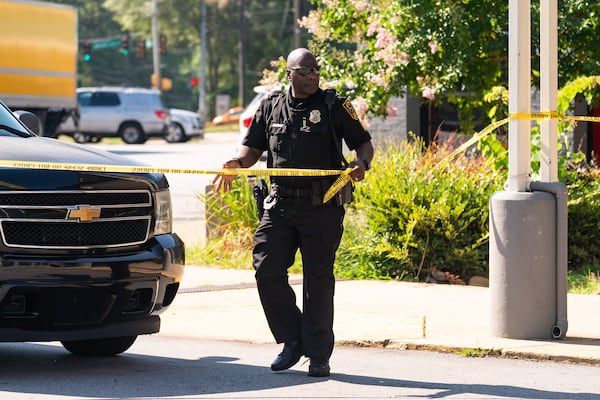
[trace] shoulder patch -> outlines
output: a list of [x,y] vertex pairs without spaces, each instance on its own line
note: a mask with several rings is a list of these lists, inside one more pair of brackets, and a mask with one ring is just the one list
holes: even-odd
[[351,101],[348,99],[347,99],[342,103],[343,107],[346,111],[354,120],[358,120],[359,119],[357,114],[355,110],[352,105]]

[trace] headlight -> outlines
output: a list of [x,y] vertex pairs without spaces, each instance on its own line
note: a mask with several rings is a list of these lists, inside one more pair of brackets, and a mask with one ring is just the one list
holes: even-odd
[[155,219],[154,234],[156,235],[170,233],[172,230],[172,211],[170,191],[166,189],[155,193],[155,206],[154,210],[155,214]]

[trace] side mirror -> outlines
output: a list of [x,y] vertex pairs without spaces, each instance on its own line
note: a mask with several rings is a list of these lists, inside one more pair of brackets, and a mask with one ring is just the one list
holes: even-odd
[[29,129],[37,135],[41,134],[40,133],[40,123],[38,118],[35,114],[28,111],[18,110],[13,112],[14,115]]

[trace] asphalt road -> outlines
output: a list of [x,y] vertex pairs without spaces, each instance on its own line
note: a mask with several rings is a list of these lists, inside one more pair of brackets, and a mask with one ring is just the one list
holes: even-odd
[[[281,348],[277,345],[205,340],[198,335],[205,328],[199,324],[196,329],[173,333],[166,329],[159,334],[140,337],[127,353],[111,358],[88,358],[73,356],[56,343],[0,343],[0,399],[239,399],[407,399],[414,398],[437,399],[600,399],[599,368],[592,366],[486,357],[471,357],[422,351],[337,346],[331,359],[332,376],[328,378],[311,378],[306,375],[308,365],[301,362],[290,370],[279,373],[270,372],[269,364]],[[233,155],[237,133],[209,134],[204,140],[181,144],[168,144],[158,140],[142,145],[93,145],[146,162],[150,165],[189,168],[218,168],[224,159]],[[176,231],[188,224],[195,230],[202,229],[199,215],[201,208],[194,195],[212,180],[212,176],[186,175],[171,175]],[[170,318],[190,318],[189,314],[171,313]],[[176,301],[185,301],[184,293]]]
[[158,334],[141,337],[126,354],[109,358],[87,358],[72,356],[57,344],[0,344],[0,399],[117,399],[337,399],[569,399],[573,400],[600,399],[600,386],[597,367],[495,358],[474,358],[433,352],[386,349],[337,347],[332,358],[332,375],[328,378],[311,378],[306,375],[307,364],[299,364],[288,371],[273,373],[268,367],[280,346],[229,342],[205,341],[188,337],[173,337]]

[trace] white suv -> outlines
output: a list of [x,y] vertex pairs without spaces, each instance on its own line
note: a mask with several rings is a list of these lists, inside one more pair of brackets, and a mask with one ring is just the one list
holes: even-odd
[[269,94],[265,91],[259,91],[252,100],[240,116],[239,123],[240,132],[239,141],[240,144],[246,135],[247,131],[258,108],[263,98],[264,98]]
[[169,129],[169,133],[165,136],[165,140],[170,143],[186,142],[191,138],[196,137],[201,139],[204,138],[204,127],[205,129],[204,119],[196,112],[186,110],[182,109],[170,108],[171,125]]
[[80,116],[78,126],[72,117],[62,123],[56,133],[71,136],[79,143],[98,142],[103,137],[121,137],[124,142],[130,144],[142,144],[151,136],[159,136],[164,138],[169,132],[170,117],[169,110],[164,104],[159,90],[153,89],[114,87],[86,87],[77,89]]

